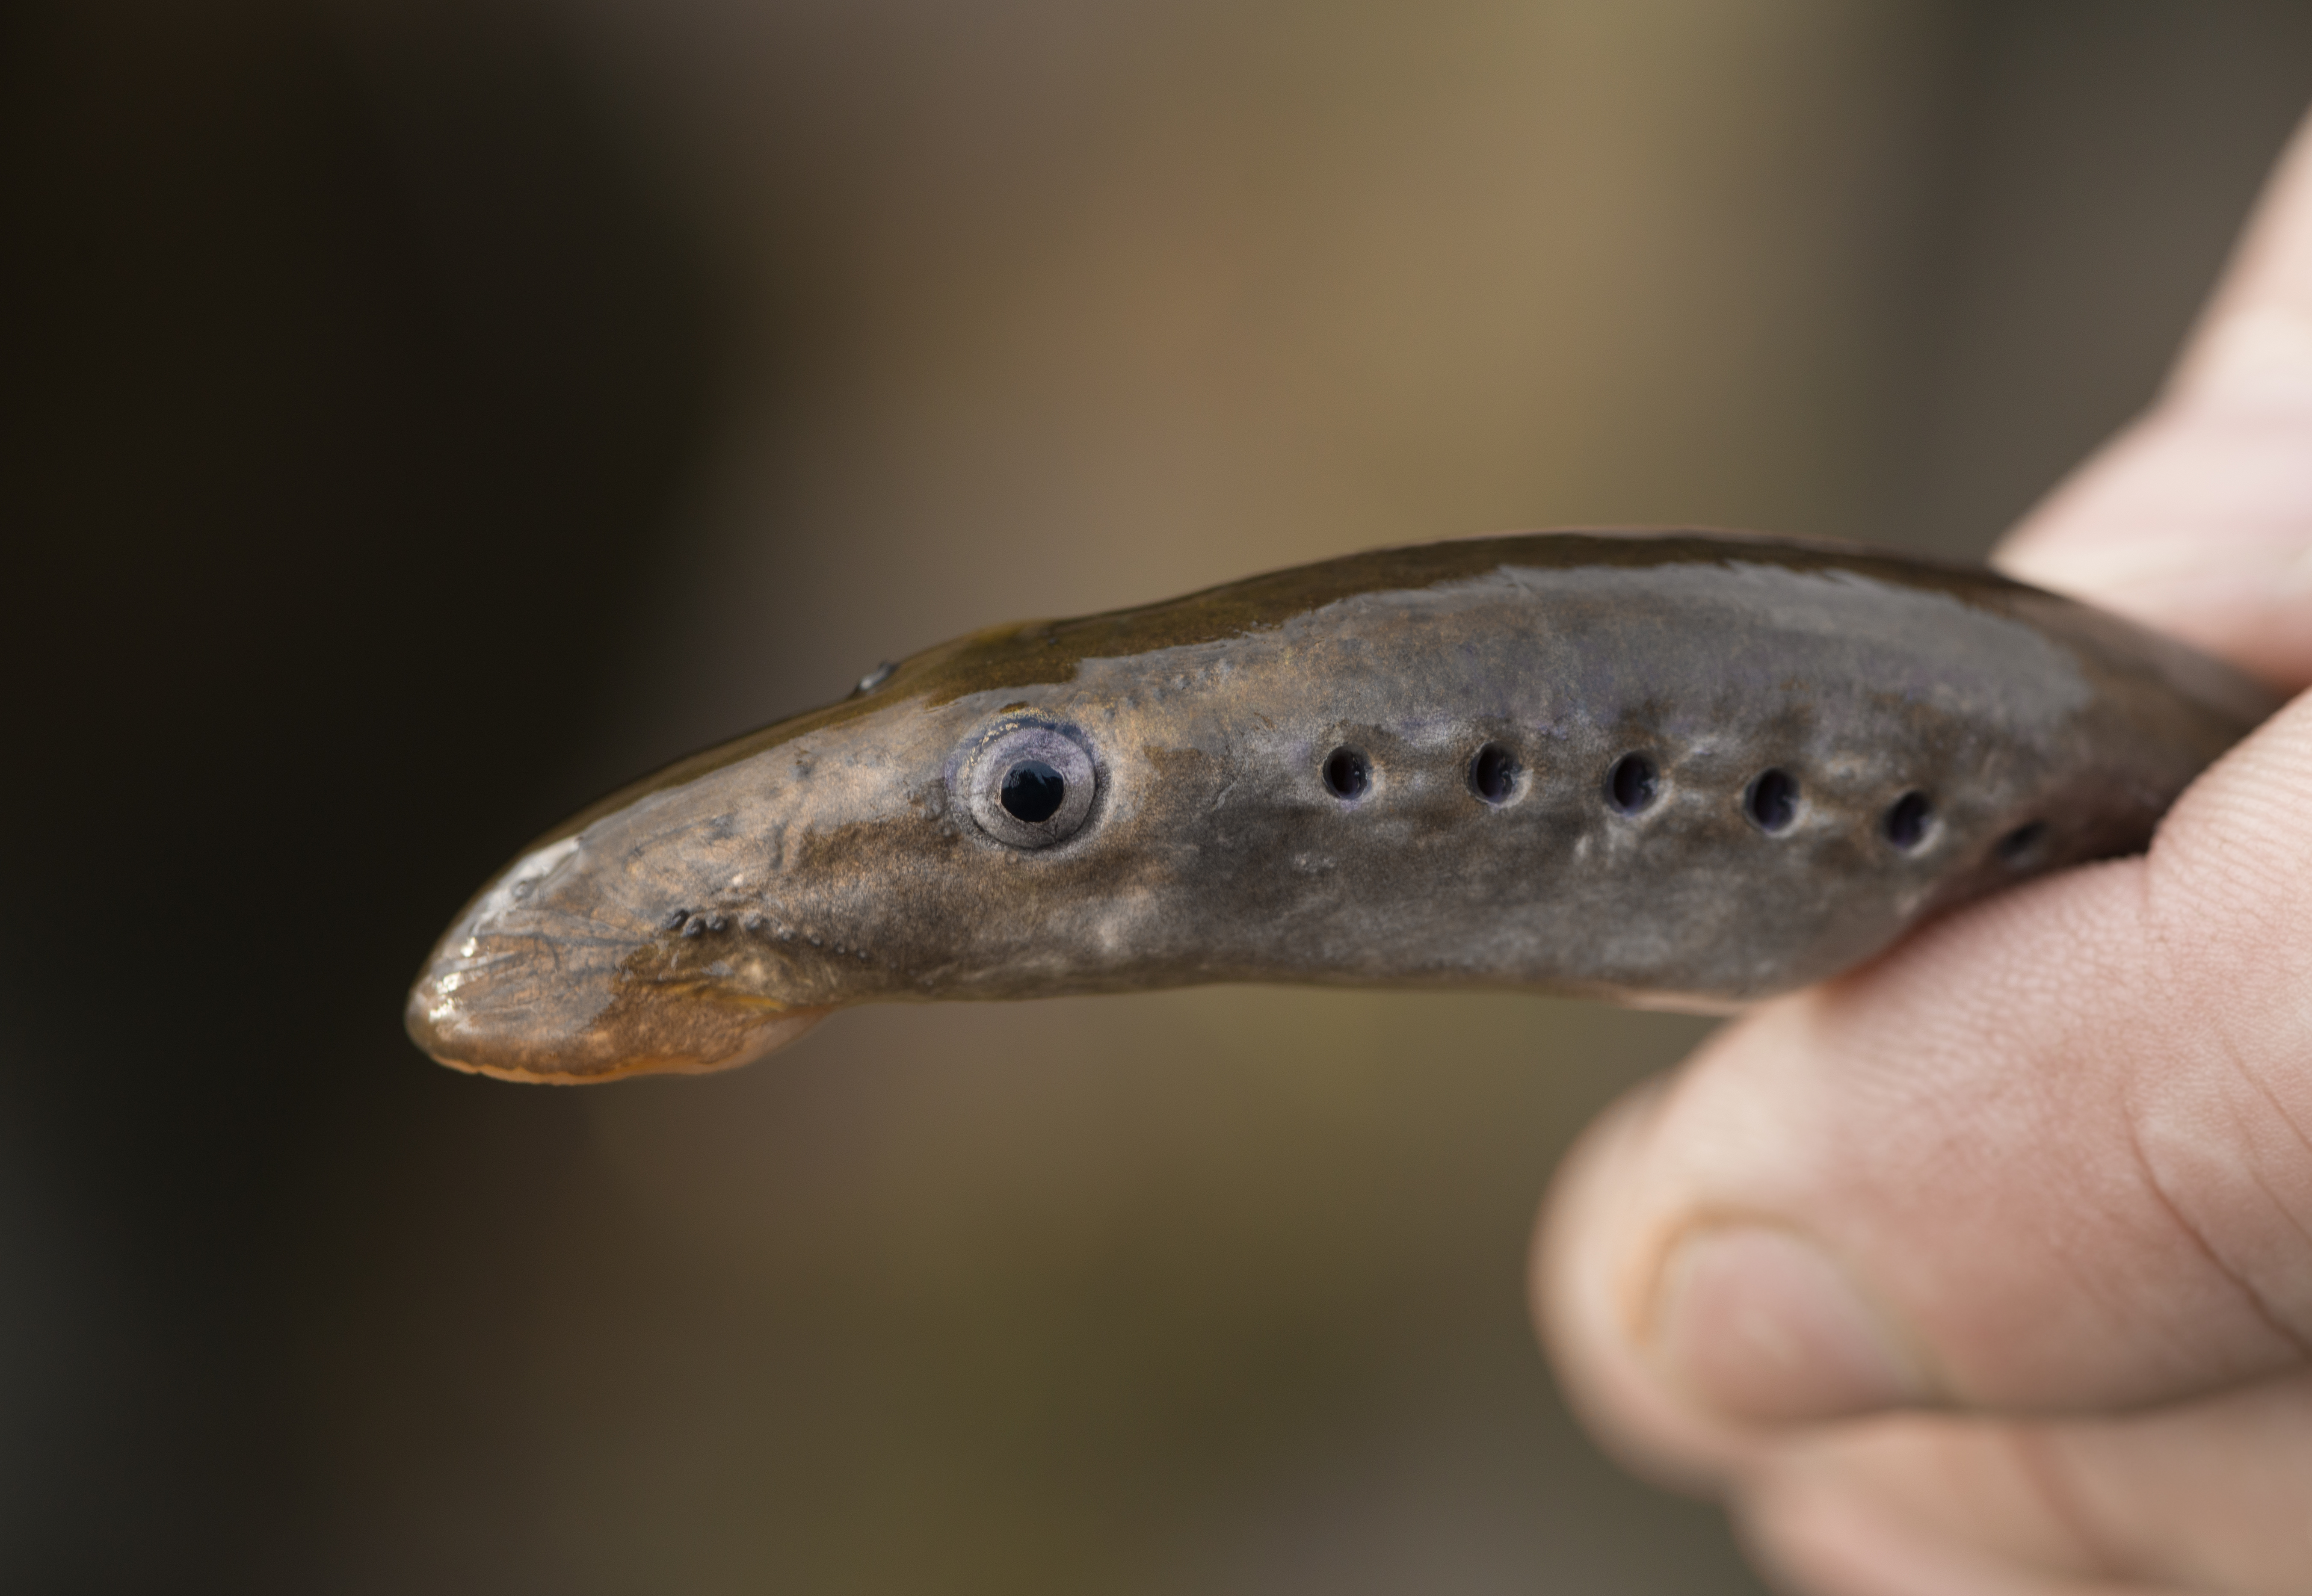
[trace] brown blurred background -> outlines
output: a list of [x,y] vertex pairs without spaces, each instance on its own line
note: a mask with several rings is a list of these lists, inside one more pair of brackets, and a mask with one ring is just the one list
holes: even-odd
[[531,833],[641,768],[839,693],[868,667],[979,623],[1117,606],[1378,543],[1571,522],[1703,521],[1977,554],[2086,448],[2144,402],[2312,84],[2312,7],[2239,0],[1455,0],[1422,5],[1191,0],[29,0],[0,21],[0,373],[10,728],[0,1104],[0,1585],[13,1591],[1058,1592],[1743,1592],[1756,1588],[1715,1512],[1626,1480],[1572,1427],[1525,1322],[1522,1249],[1553,1160],[1608,1097],[1692,1045],[1697,1023],[1535,999],[1216,990],[1039,1007],[1031,1035],[972,1007],[859,1012],[740,1075],[571,1092],[512,1088],[434,1068],[398,1033],[401,987],[459,901]]

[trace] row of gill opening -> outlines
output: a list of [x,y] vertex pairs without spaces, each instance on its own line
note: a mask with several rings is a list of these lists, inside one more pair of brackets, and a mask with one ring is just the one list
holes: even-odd
[[[1761,771],[1744,787],[1741,811],[1756,830],[1771,837],[1790,832],[1800,815],[1801,791],[1798,778],[1780,767]],[[1600,787],[1604,802],[1614,813],[1632,818],[1649,810],[1660,797],[1664,782],[1655,758],[1641,751],[1622,754],[1608,766]],[[1525,769],[1511,749],[1488,740],[1472,756],[1466,770],[1469,792],[1488,806],[1500,808],[1517,798],[1524,786]],[[1932,800],[1925,791],[1912,788],[1897,796],[1880,815],[1878,829],[1882,840],[1900,852],[1910,853],[1922,847],[1934,832],[1935,814]],[[1362,751],[1344,745],[1332,750],[1321,766],[1323,783],[1333,796],[1347,803],[1361,799],[1372,789],[1372,766]],[[2045,823],[2035,821],[2011,830],[1996,844],[1996,857],[2011,868],[2023,868],[2037,862],[2048,833]]]

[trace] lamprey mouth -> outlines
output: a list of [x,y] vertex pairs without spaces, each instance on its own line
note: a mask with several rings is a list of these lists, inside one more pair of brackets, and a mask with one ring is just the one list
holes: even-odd
[[404,1023],[414,1042],[439,1062],[462,1071],[526,1083],[584,1084],[649,1073],[710,1073],[751,1061],[803,1033],[828,1009],[791,1002],[762,991],[764,972],[717,962],[704,969],[678,955],[690,947],[670,913],[634,900],[623,872],[602,870],[578,837],[531,851],[484,891],[437,946],[409,995]]
[[517,1008],[497,1016],[463,1008],[446,1023],[414,999],[406,1018],[410,1037],[437,1062],[462,1072],[528,1084],[588,1085],[644,1074],[710,1074],[749,1063],[796,1039],[831,1011],[825,1007],[784,1009],[758,1001],[722,1002],[693,992],[672,991],[633,997],[610,1007],[593,1024],[565,1036],[550,1035]]

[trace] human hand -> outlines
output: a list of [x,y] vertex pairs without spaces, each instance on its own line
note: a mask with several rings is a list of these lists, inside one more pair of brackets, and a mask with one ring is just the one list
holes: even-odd
[[[2312,1590],[2312,694],[2289,705],[2183,795],[2147,854],[2042,880],[1944,919],[1860,973],[1761,1007],[1721,1032],[1672,1078],[1633,1095],[1591,1130],[1558,1180],[1536,1243],[1536,1310],[1569,1392],[1606,1443],[1644,1472],[1723,1494],[1765,1565],[1794,1590],[1842,1595]],[[2027,521],[1999,558],[2017,576],[2106,606],[2233,660],[2292,694],[2312,683],[2312,121],[2286,155],[2239,257],[2156,409],[2088,464]]]

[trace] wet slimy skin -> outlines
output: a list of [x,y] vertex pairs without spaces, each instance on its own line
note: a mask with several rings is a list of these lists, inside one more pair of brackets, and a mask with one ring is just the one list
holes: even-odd
[[483,889],[436,946],[409,998],[406,1024],[420,1048],[451,1067],[517,1079],[574,1082],[741,1064],[852,1003],[1107,993],[1227,981],[1529,990],[1717,1008],[1821,980],[1877,955],[1922,918],[2029,875],[2140,849],[2184,785],[2275,706],[2268,693],[2223,666],[2111,616],[1996,576],[1849,546],[1691,535],[1551,534],[1472,540],[1348,556],[1130,611],[981,631],[876,673],[850,697],[680,763],[594,807],[530,848]]

